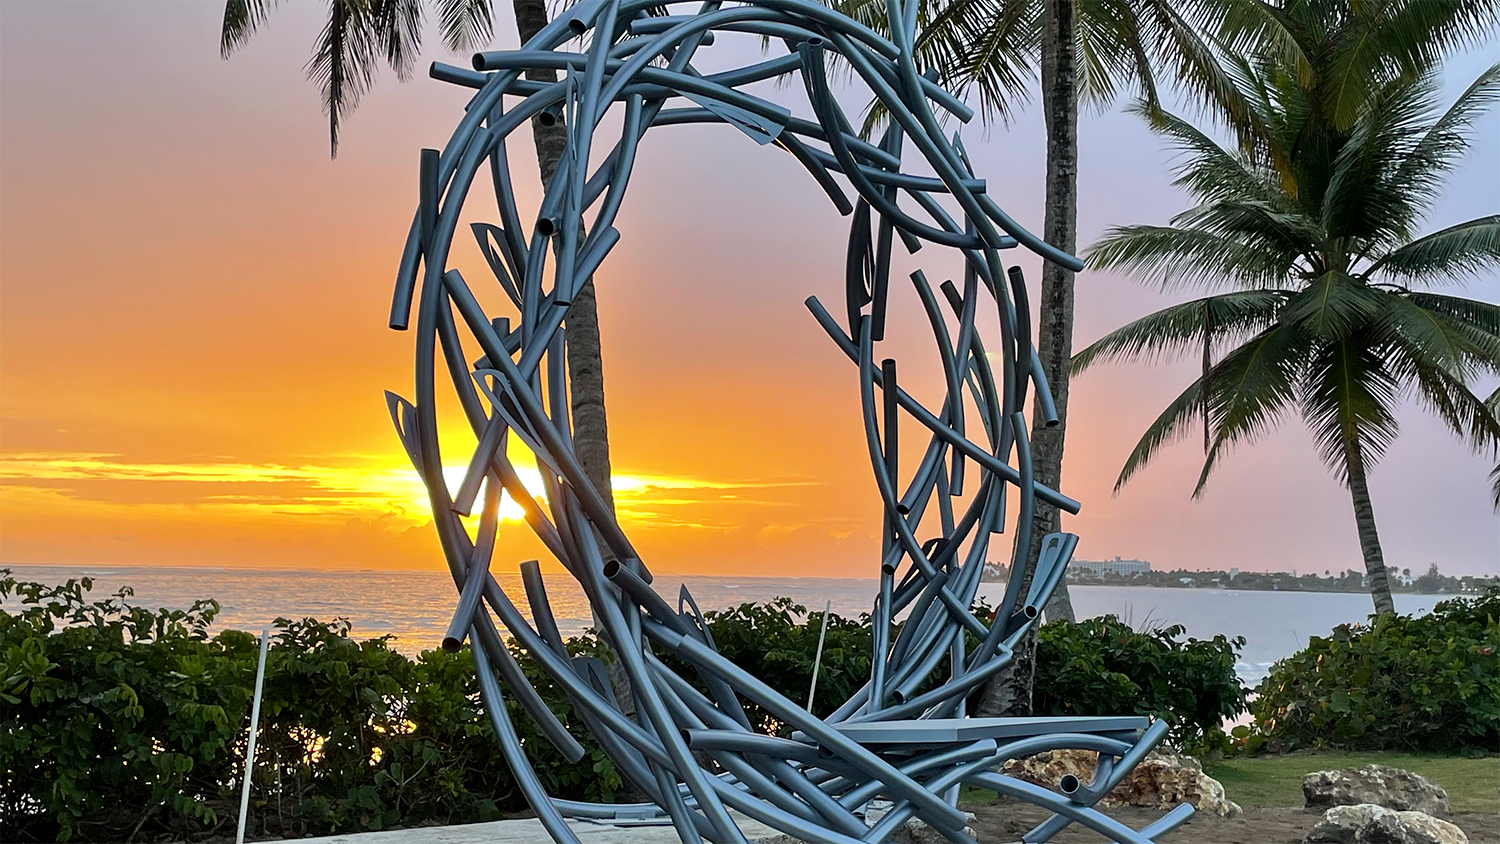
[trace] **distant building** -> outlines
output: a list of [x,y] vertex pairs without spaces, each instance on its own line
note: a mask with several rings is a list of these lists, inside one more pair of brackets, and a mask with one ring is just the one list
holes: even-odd
[[1070,565],[1076,570],[1086,570],[1096,574],[1110,574],[1126,576],[1145,574],[1151,572],[1151,565],[1148,561],[1132,560],[1126,560],[1116,556],[1113,560],[1097,561],[1075,560]]

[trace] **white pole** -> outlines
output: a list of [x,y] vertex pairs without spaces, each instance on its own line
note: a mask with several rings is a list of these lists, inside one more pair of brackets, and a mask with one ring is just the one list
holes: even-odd
[[269,639],[269,628],[263,628],[260,644],[258,665],[255,682],[242,789],[236,839],[236,844],[244,844],[251,780],[263,689]]
[[831,599],[826,602],[815,660],[806,707],[807,712],[811,713],[820,667],[821,660],[831,607]]

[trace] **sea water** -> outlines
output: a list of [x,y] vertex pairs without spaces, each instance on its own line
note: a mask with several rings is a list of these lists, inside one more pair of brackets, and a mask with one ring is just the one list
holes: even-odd
[[[199,598],[214,598],[222,604],[213,629],[258,630],[279,618],[348,619],[357,638],[391,635],[395,647],[411,655],[439,645],[456,604],[456,591],[448,573],[434,570],[309,570],[154,567],[44,566],[0,564],[11,569],[18,579],[54,584],[85,576],[94,578],[93,599],[98,600],[126,585],[135,591],[131,603],[145,607],[186,608]],[[1274,662],[1304,647],[1312,635],[1327,635],[1336,625],[1364,621],[1373,608],[1368,594],[1101,586],[1073,586],[1070,593],[1079,619],[1113,613],[1137,629],[1180,623],[1191,637],[1242,636],[1247,640],[1236,670],[1247,685],[1259,683]],[[772,578],[657,575],[654,586],[673,607],[684,584],[703,611],[786,596],[811,610],[821,611],[828,601],[837,615],[852,616],[869,611],[878,583],[873,579],[829,578]],[[549,602],[562,634],[572,637],[592,626],[588,603],[572,578],[562,574],[547,576]],[[1400,594],[1394,596],[1399,613],[1423,613],[1448,596]],[[501,573],[496,578],[524,611],[526,604],[519,574]],[[1002,583],[984,583],[978,597],[996,606],[1004,592]]]

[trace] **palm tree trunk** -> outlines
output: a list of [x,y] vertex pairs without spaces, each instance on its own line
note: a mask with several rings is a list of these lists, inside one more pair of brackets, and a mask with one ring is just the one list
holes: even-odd
[[[1047,136],[1047,167],[1045,191],[1044,240],[1067,252],[1077,251],[1078,96],[1075,51],[1076,41],[1074,0],[1045,0],[1042,39],[1041,84]],[[1038,330],[1036,345],[1041,366],[1051,389],[1059,421],[1055,427],[1045,427],[1039,404],[1034,405],[1031,440],[1036,481],[1058,490],[1061,486],[1074,315],[1074,273],[1059,265],[1043,261]],[[1062,529],[1059,509],[1039,501],[1035,510],[1033,535],[1026,557],[1027,568],[1035,567],[1045,535]],[[1064,579],[1043,609],[1048,619],[1076,620]]]
[[[566,361],[568,370],[574,449],[586,477],[614,512],[604,392],[602,354],[594,281],[589,279],[574,298],[566,318]],[[567,126],[560,120],[545,124],[540,118],[532,118],[532,129],[542,186],[549,186],[567,143]],[[545,0],[512,0],[520,42],[525,45],[549,22]],[[617,657],[606,667],[620,708],[628,716],[634,716],[634,698],[630,681]],[[532,81],[555,82],[558,76],[553,69],[528,69],[525,76]],[[612,556],[601,541],[600,549],[607,561]],[[595,617],[596,628],[603,629],[603,624]]]
[[[613,511],[612,487],[604,393],[602,359],[594,283],[590,278],[574,299],[568,313],[566,328],[568,365],[575,452],[586,475]],[[560,120],[548,124],[534,117],[532,127],[542,185],[549,185],[566,146],[566,125]],[[521,42],[525,44],[548,23],[545,0],[514,0],[514,11]],[[553,69],[529,69],[526,74],[529,80],[551,82],[558,78]]]
[[1367,482],[1361,447],[1357,439],[1351,439],[1346,448],[1346,467],[1356,523],[1367,576],[1367,584],[1372,596],[1377,614],[1395,614],[1395,609],[1377,529]]
[[[1077,186],[1077,130],[1078,110],[1075,50],[1074,0],[1044,0],[1041,66],[1041,85],[1047,137],[1047,169],[1045,189],[1044,239],[1069,253],[1076,249]],[[1059,489],[1068,397],[1074,303],[1074,273],[1044,261],[1039,309],[1038,356],[1053,395],[1060,423],[1052,428],[1045,427],[1040,409],[1034,405],[1031,439],[1036,482]],[[1035,629],[1018,644],[1013,662],[985,685],[976,705],[977,716],[1030,716],[1033,700]],[[1030,582],[1045,535],[1060,529],[1060,512],[1054,507],[1038,501],[1034,515],[1034,530],[1029,549],[1016,549],[1018,561],[1026,566],[1023,584]],[[1060,583],[1043,610],[1048,619],[1075,620],[1065,581]]]

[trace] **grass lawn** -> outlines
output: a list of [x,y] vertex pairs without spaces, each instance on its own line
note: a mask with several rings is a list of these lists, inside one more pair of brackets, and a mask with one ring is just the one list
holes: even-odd
[[1313,771],[1359,767],[1373,763],[1409,770],[1432,779],[1447,790],[1453,812],[1500,812],[1500,757],[1493,756],[1475,759],[1419,754],[1329,752],[1301,752],[1284,755],[1232,759],[1205,763],[1205,771],[1224,785],[1228,798],[1244,806],[1299,806],[1303,804],[1301,782],[1304,775]]

